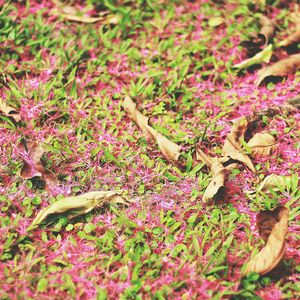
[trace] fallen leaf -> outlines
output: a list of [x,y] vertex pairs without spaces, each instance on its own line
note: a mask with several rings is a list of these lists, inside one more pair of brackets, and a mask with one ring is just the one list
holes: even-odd
[[245,132],[247,128],[247,122],[244,118],[233,125],[231,130],[229,134],[227,136],[222,149],[222,156],[224,157],[228,157],[228,159],[230,159],[244,163],[251,171],[255,173],[255,169],[252,162],[249,157],[245,154],[243,152],[241,145],[241,141],[244,136]]
[[262,44],[267,45],[270,41],[274,35],[275,29],[275,24],[272,20],[267,17],[263,15],[261,15],[259,21],[260,25],[262,26],[260,31],[258,35],[258,39],[259,37],[262,41]]
[[132,100],[129,96],[126,96],[123,103],[123,107],[127,114],[130,119],[134,121],[147,137],[152,137],[152,136],[149,131],[149,128],[152,128],[148,125],[149,121],[149,118],[144,115],[137,109],[137,105]]
[[54,186],[58,184],[58,181],[54,173],[49,170],[46,170],[43,165],[41,160],[43,155],[45,151],[42,145],[34,143],[27,143],[28,152],[27,154],[23,156],[23,166],[20,171],[20,177],[23,179],[30,179],[37,176],[37,177],[41,177],[46,183],[47,187],[53,188]]
[[274,190],[283,189],[287,188],[290,184],[292,179],[292,176],[285,176],[273,174],[272,174],[268,176],[264,178],[264,179],[260,184],[257,189],[259,191],[266,191],[271,189]]
[[14,108],[8,105],[4,100],[0,98],[0,110],[5,116],[13,118],[16,122],[19,122],[21,120],[19,112]]
[[171,141],[157,131],[149,125],[149,118],[145,116],[137,109],[136,105],[129,96],[126,96],[123,102],[123,107],[130,119],[131,119],[136,123],[146,136],[155,139],[162,153],[167,160],[172,161],[178,161],[179,157],[181,153],[180,148],[177,144]]
[[56,15],[58,15],[65,19],[76,22],[91,24],[92,23],[100,22],[103,24],[118,24],[120,18],[116,15],[110,15],[109,16],[108,11],[103,11],[99,13],[95,16],[91,16],[86,12],[90,9],[89,5],[81,10],[75,7],[71,6],[67,6],[63,3],[59,1],[55,1],[57,6],[56,8],[52,9],[52,13]]
[[259,253],[254,256],[250,260],[247,264],[242,274],[244,276],[251,272],[255,272],[263,275],[269,272],[277,266],[281,259],[284,253],[285,241],[286,236],[288,228],[288,222],[289,210],[283,206],[278,206],[275,210],[271,211],[266,211],[262,212],[257,215],[257,224],[260,235],[265,240],[266,244]]
[[296,27],[296,31],[294,32],[285,39],[280,42],[279,41],[279,46],[282,47],[287,47],[293,44],[299,43],[300,41],[300,25],[299,23]]
[[273,38],[275,30],[275,24],[272,20],[265,16],[261,15],[260,14],[259,21],[261,27],[260,32],[253,37],[249,40],[244,41],[239,44],[249,50],[249,54],[256,53],[260,51],[260,47],[268,45],[272,38]]
[[242,68],[247,68],[251,66],[256,64],[267,63],[269,62],[272,55],[273,50],[272,49],[272,45],[268,45],[268,46],[263,49],[263,50],[252,57],[243,61],[240,63],[234,65],[233,68],[244,69]]
[[295,11],[290,13],[289,16],[288,20],[294,23],[294,32],[285,39],[283,41],[279,42],[279,46],[282,47],[288,47],[292,45],[300,42],[300,16],[299,5],[295,6]]
[[213,158],[206,155],[202,150],[198,149],[196,151],[197,159],[199,159],[208,166],[212,174],[212,179],[208,185],[204,193],[203,198],[202,198],[205,203],[209,200],[213,199],[217,200],[222,198],[225,190],[224,181],[225,181],[226,171],[225,167],[222,164],[219,158],[215,157]]
[[263,157],[268,156],[278,147],[278,143],[273,136],[267,133],[256,133],[247,143],[248,145],[251,149],[251,156],[256,157]]
[[95,208],[99,208],[108,203],[118,203],[125,204],[126,201],[122,194],[114,191],[93,191],[78,196],[68,197],[59,200],[50,205],[46,208],[39,212],[29,228],[31,229],[39,224],[46,219],[49,215],[63,213],[69,211],[73,211],[72,217],[84,214],[86,214]]
[[212,27],[216,27],[224,23],[224,18],[220,17],[212,17],[214,18],[210,18],[208,22],[208,25]]
[[226,170],[217,158],[213,158],[212,164],[210,168],[212,175],[212,179],[207,187],[203,196],[203,201],[206,202],[211,199],[213,199],[217,200],[221,198],[223,198],[223,196],[225,189],[224,182],[225,180]]
[[180,147],[175,143],[171,141],[161,134],[156,131],[153,131],[157,134],[152,136],[156,139],[156,140],[161,151],[165,158],[171,161],[178,161],[178,159],[181,153],[180,152]]
[[204,163],[209,167],[211,167],[213,163],[213,158],[205,154],[201,149],[197,148],[196,151],[196,158],[197,160],[201,160]]
[[61,13],[59,13],[60,16],[66,19],[71,21],[85,23],[89,24],[99,22],[101,21],[102,24],[118,24],[119,20],[120,19],[116,16],[98,17],[92,17],[85,15],[80,16],[78,15],[72,15]]
[[281,60],[277,62],[272,65],[265,67],[258,71],[258,78],[256,82],[256,86],[259,86],[266,78],[271,77],[283,77],[296,72],[300,67],[300,54],[294,54],[296,55],[292,55],[285,59]]

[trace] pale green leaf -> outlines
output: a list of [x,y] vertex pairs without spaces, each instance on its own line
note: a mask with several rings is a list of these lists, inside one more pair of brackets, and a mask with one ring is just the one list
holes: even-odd
[[216,27],[224,23],[224,19],[221,17],[214,17],[210,19],[209,18],[208,25],[212,27]]
[[242,62],[235,65],[232,67],[240,69],[247,68],[255,64],[267,63],[269,62],[273,51],[272,46],[271,44],[266,47],[263,50],[252,57],[243,61]]
[[76,216],[88,213],[93,209],[101,207],[107,203],[118,203],[125,204],[126,200],[119,192],[111,191],[95,191],[87,193],[78,196],[68,197],[59,200],[50,205],[46,208],[40,211],[32,223],[30,229],[36,226],[46,219],[49,215],[63,213],[69,211],[73,212],[72,216],[76,215]]

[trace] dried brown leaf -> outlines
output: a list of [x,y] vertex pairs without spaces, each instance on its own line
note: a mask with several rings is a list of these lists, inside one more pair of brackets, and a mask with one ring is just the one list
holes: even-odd
[[204,163],[209,167],[211,167],[213,163],[213,158],[205,154],[201,149],[197,148],[196,151],[196,158],[197,160],[201,160]]
[[171,141],[157,131],[149,125],[149,118],[145,116],[137,109],[136,105],[129,96],[126,96],[123,103],[123,106],[127,114],[139,127],[147,137],[151,137],[156,140],[161,151],[165,158],[170,161],[178,161],[179,157],[181,153],[180,148],[177,144]]
[[261,51],[261,46],[265,47],[265,46],[269,44],[269,43],[273,37],[275,32],[275,24],[272,20],[265,16],[261,15],[259,19],[259,21],[261,28],[259,33],[254,35],[250,40],[243,41],[240,45],[248,49],[249,53],[248,52],[249,56],[252,56]]
[[4,100],[0,98],[0,110],[5,116],[13,118],[16,122],[19,122],[21,120],[19,112],[14,108],[8,105]]
[[299,7],[297,4],[295,7],[295,11],[291,12],[289,15],[289,20],[294,23],[294,32],[291,34],[285,39],[279,43],[279,46],[286,47],[288,47],[292,45],[300,42],[300,14]]
[[126,96],[123,103],[123,107],[127,114],[130,119],[134,121],[147,137],[152,137],[152,135],[149,131],[150,128],[150,130],[152,129],[150,125],[149,127],[149,118],[144,115],[137,109],[137,105],[132,100],[129,96]]
[[244,163],[251,171],[255,172],[255,169],[252,162],[249,157],[245,154],[243,152],[241,145],[241,140],[243,139],[245,132],[247,128],[247,121],[244,119],[234,124],[230,132],[227,136],[222,149],[222,156],[224,157],[228,157],[235,161],[238,161]]
[[251,149],[251,155],[254,157],[263,157],[268,156],[278,147],[278,143],[273,136],[267,133],[256,133],[247,143],[248,145]]
[[45,151],[42,145],[34,143],[27,143],[27,147],[29,148],[29,151],[25,158],[25,156],[24,155],[23,162],[23,166],[21,169],[20,173],[20,177],[23,179],[30,179],[36,176],[40,177],[46,182],[47,186],[51,188],[58,184],[58,181],[54,173],[49,170],[46,170],[43,165],[41,160],[43,155]]
[[259,37],[262,41],[262,44],[267,45],[273,37],[274,36],[275,28],[275,24],[272,20],[267,17],[263,15],[261,15],[259,21],[260,25],[262,26],[260,31],[258,35],[258,39]]
[[221,163],[218,158],[212,158],[212,164],[210,168],[212,175],[212,179],[208,186],[207,187],[203,196],[203,201],[207,201],[213,199],[217,200],[223,197],[224,191],[225,189],[224,184],[226,172],[226,170]]
[[272,65],[265,67],[258,71],[258,78],[255,85],[259,86],[263,81],[269,77],[282,77],[295,73],[299,68],[300,70],[300,54],[294,54],[296,55],[292,55],[285,59],[281,60],[277,62]]
[[219,158],[215,157],[214,158],[206,155],[201,149],[197,149],[196,151],[196,155],[197,159],[202,161],[204,163],[209,167],[212,174],[212,179],[207,187],[203,196],[203,201],[207,201],[212,199],[216,199],[216,200],[223,197],[224,191],[225,189],[224,184],[226,173],[226,169]]
[[256,272],[263,275],[269,272],[277,266],[281,259],[284,253],[285,241],[286,236],[288,228],[288,221],[289,211],[285,206],[281,206],[272,211],[265,211],[258,214],[257,219],[257,224],[259,232],[262,237],[266,242],[266,244],[259,253],[254,256],[250,260],[247,264],[242,274],[244,276],[251,272]]
[[295,44],[300,42],[300,28],[299,24],[296,28],[296,31],[294,32],[285,39],[283,40],[279,43],[279,46],[286,47],[291,46],[289,45]]

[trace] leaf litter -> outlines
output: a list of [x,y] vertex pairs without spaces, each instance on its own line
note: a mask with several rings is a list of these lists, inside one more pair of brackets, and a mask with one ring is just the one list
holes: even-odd
[[[226,138],[225,143],[227,143],[227,147],[223,147],[223,149],[222,153],[218,152],[216,155],[221,156],[212,158],[207,156],[202,155],[202,160],[205,161],[212,174],[213,179],[212,180],[207,187],[207,189],[202,197],[202,200],[211,198],[214,198],[219,192],[224,190],[224,184],[226,175],[234,168],[239,167],[237,166],[241,163],[247,166],[250,170],[252,169],[253,171],[253,163],[252,163],[250,158],[254,156],[255,156],[255,147],[258,147],[259,150],[258,150],[257,154],[262,155],[260,154],[266,155],[266,157],[271,154],[273,150],[277,150],[274,148],[270,149],[271,143],[262,142],[260,138],[254,136],[252,141],[249,146],[249,142],[245,144],[244,137],[245,132],[242,127],[238,130],[236,130],[235,125],[235,123],[230,133]],[[143,122],[143,117],[142,117],[136,112],[138,111],[135,106],[135,109],[130,110],[132,114],[132,115],[136,115],[136,119],[135,121],[133,117],[132,120],[134,120],[144,133],[145,135],[154,140],[156,140],[165,158],[169,161],[173,162],[177,162],[179,157],[178,153],[181,153],[181,147],[180,147],[176,144],[170,141],[164,136],[160,134],[150,125],[149,124],[149,120],[148,118],[144,116],[146,121],[144,125]],[[262,107],[266,107],[272,105],[277,102],[279,98],[274,100],[275,99],[271,99],[271,94],[267,91],[263,93],[267,93],[267,97],[263,98],[265,96],[261,91],[263,90],[259,89],[256,91],[252,92],[253,85],[249,84],[248,84],[247,80],[252,80],[252,76],[248,76],[246,81],[245,82],[243,87],[236,83],[233,83],[233,91],[235,91],[235,87],[240,87],[240,89],[237,89],[237,96],[240,98],[245,98],[247,97],[252,100],[251,96],[255,98],[258,94],[259,96],[258,101],[260,109]],[[57,201],[57,207],[51,205],[47,208],[46,209],[39,213],[40,222],[39,220],[39,219],[35,219],[35,225],[40,224],[41,221],[42,223],[46,219],[48,215],[53,214],[60,213],[61,209],[65,212],[69,212],[71,216],[72,217],[75,204],[77,200],[72,200],[69,204],[70,211],[69,211],[68,206],[67,200],[64,205],[61,201],[65,200],[69,198],[76,198],[74,197],[67,197],[67,198],[60,200]],[[127,80],[127,78],[129,73],[125,66],[128,62],[118,57],[118,61],[116,62],[118,66],[117,76],[113,78],[117,82],[121,77],[125,82],[125,76]],[[277,220],[278,219],[276,213],[271,212],[276,216],[274,218],[269,222],[265,221],[265,224],[269,224],[268,226],[264,225],[261,227],[266,229],[263,231],[268,233],[261,233],[261,234],[265,241],[267,236],[269,240],[269,238],[275,227],[276,229]],[[25,176],[24,174],[25,178],[27,171],[28,171],[27,177],[31,176],[31,174],[42,174],[43,177],[43,169],[39,167],[39,163],[42,161],[38,159],[36,163],[35,163],[31,161],[35,159],[30,158],[28,163],[30,166],[28,167],[30,170],[25,170]],[[272,249],[273,254],[277,251],[278,255],[274,257],[274,254],[272,259],[273,263],[268,262],[266,264],[261,256],[260,260],[263,262],[264,266],[264,272],[273,264],[274,266],[274,261],[278,260],[281,254],[281,253],[277,248],[280,246],[270,242],[269,241],[270,249],[273,244],[274,248],[273,251]],[[216,107],[213,103],[210,104],[209,102],[211,98],[208,92],[202,101],[206,105],[204,109],[208,111],[208,117],[210,113],[214,114],[214,110],[217,109],[217,105]],[[199,84],[196,88],[201,92],[205,91],[207,92],[210,88],[212,92],[214,88],[218,87],[218,83],[214,81],[214,85],[210,85],[209,86],[210,82],[199,82]],[[238,109],[234,112],[243,115],[249,113],[250,109],[250,105],[244,105],[241,101],[239,109]],[[82,201],[87,205],[85,206],[80,206],[80,204],[78,204],[79,210],[79,214],[84,213],[90,209],[92,209],[90,211],[93,209],[94,201],[92,205],[87,204],[89,201],[85,200],[88,202]],[[126,236],[126,232],[122,232],[119,236],[117,241],[115,242],[120,244],[116,245],[122,249],[123,249],[123,241],[124,235],[126,239],[129,236]],[[101,135],[97,135],[98,138],[102,140],[107,138],[112,145],[115,141],[115,139],[111,136],[110,135],[105,133],[102,137]],[[260,43],[261,46],[267,46],[263,43],[266,43],[268,44],[272,37],[270,36],[266,33],[264,36],[265,41]],[[208,289],[208,288],[212,289],[214,288],[210,285],[213,283],[206,281],[205,280],[203,286],[203,290]],[[112,285],[108,287],[109,292],[114,291],[115,291],[120,288],[116,285]],[[106,274],[107,274],[111,275],[110,270],[117,266],[115,265],[117,264],[112,263],[110,268],[106,270]],[[67,240],[66,242],[62,233],[62,236],[58,235],[58,241],[61,237],[64,248],[66,243],[67,245]],[[167,277],[163,278],[164,274],[161,274],[162,280],[161,282],[166,285],[168,284],[167,281]],[[163,197],[161,197],[159,202],[160,202],[161,207],[165,208],[168,206],[162,206],[165,205]],[[193,274],[194,270],[192,271],[189,269],[184,269],[183,273],[189,274]],[[80,156],[82,155],[84,156],[84,160],[88,161],[90,163],[88,154],[87,156],[86,156],[81,153],[83,152],[80,152]],[[198,237],[194,239],[193,238],[193,242],[196,248],[198,242],[198,240],[197,242]],[[68,254],[70,262],[72,260],[75,255],[72,254],[74,253],[70,253],[70,255]],[[207,210],[205,211],[212,215],[208,217],[213,217],[215,212]],[[249,176],[253,176],[256,174],[253,174],[249,175],[247,172],[245,180],[246,183],[248,178],[249,180]],[[74,137],[70,130],[68,133],[70,137],[70,140],[74,139]],[[215,25],[216,29],[221,31],[223,26]],[[42,151],[42,150],[38,150],[36,151],[37,153],[36,155],[37,159]],[[111,74],[116,71],[113,66],[110,68]],[[97,50],[93,49],[91,49],[91,57],[94,53],[93,52],[97,53]],[[124,291],[124,288],[123,290],[119,290],[116,292],[118,296],[119,295]],[[110,168],[108,174],[109,173],[113,174],[113,178],[115,176],[114,172]],[[168,265],[167,259],[170,259],[167,256],[165,262],[167,267],[171,266],[172,265]],[[171,282],[174,281],[173,275],[172,273],[169,277],[170,279],[171,277]],[[195,282],[193,281],[189,281],[188,284],[193,284],[190,286],[194,286]],[[204,292],[200,295],[203,297],[207,297],[207,296]],[[180,104],[181,99],[180,97],[177,104],[176,102],[176,106]],[[268,148],[269,150],[265,152],[265,150],[261,150],[262,148],[265,149],[264,147]],[[218,51],[216,51],[216,56],[217,60],[219,59],[218,55]],[[105,180],[105,176],[101,177],[102,176],[98,176],[104,181]],[[191,82],[195,81],[196,82],[195,78],[191,77]],[[288,94],[294,95],[293,91],[289,91]],[[263,27],[265,26],[261,23],[262,27],[261,32],[264,32]],[[112,106],[113,108],[115,104],[116,103],[111,103],[110,110]],[[204,250],[202,250],[198,245],[198,248],[197,248],[199,252]],[[144,176],[142,180],[147,180],[147,176]],[[172,194],[171,192],[169,196],[168,194],[168,198],[172,198]],[[82,243],[78,243],[78,247],[82,247]],[[228,262],[230,257],[230,253],[228,251]],[[107,86],[104,87],[100,85],[101,86],[101,90],[105,88],[107,88]],[[106,122],[105,120],[103,127],[107,126]],[[185,294],[184,297],[189,297],[190,295]],[[80,15],[79,12],[76,12],[75,15]],[[226,24],[224,24],[224,27],[228,25],[226,19]],[[108,87],[108,95],[111,91]],[[222,124],[223,120],[219,119],[220,123]],[[234,207],[238,207],[239,203],[237,206],[234,202]],[[143,221],[139,220],[137,221],[143,224]],[[161,232],[161,228],[155,232]],[[172,267],[166,269],[172,271]],[[268,140],[270,137],[266,138],[262,140]],[[225,136],[220,133],[219,137],[223,136]],[[80,160],[79,155],[75,156]],[[240,159],[235,159],[232,157],[237,157]],[[268,244],[268,239],[266,242],[266,247]],[[142,249],[138,247],[143,243],[140,243],[137,248]],[[201,260],[201,255],[199,255],[199,260]],[[92,297],[96,295],[90,295],[91,297],[89,298],[94,298]],[[81,78],[77,77],[79,82]],[[196,285],[199,286],[199,282],[197,282]],[[73,104],[71,100],[70,99],[70,104]],[[142,126],[139,125],[139,122],[141,122]],[[108,125],[113,127],[113,125],[109,123],[110,124]],[[86,20],[88,24],[90,20]],[[130,269],[130,265],[128,265],[128,269]],[[171,26],[167,29],[172,29]],[[109,226],[113,227],[112,223]],[[178,10],[179,15],[180,14],[180,10]],[[88,18],[89,14],[85,16]],[[223,85],[221,89],[225,88]],[[273,165],[270,167],[274,169]],[[189,193],[189,191],[187,188],[187,193]],[[203,217],[204,219],[204,215],[202,216],[201,214],[201,218]],[[276,220],[274,224],[273,219]],[[143,227],[141,225],[141,232]],[[96,272],[98,272],[97,274],[99,274],[98,269]],[[211,108],[212,112],[209,112]],[[173,209],[172,205],[171,208],[168,209]],[[153,223],[151,226],[155,223],[153,220]],[[155,248],[159,249],[159,246]],[[161,254],[161,251],[157,253]],[[72,276],[73,279],[76,276]],[[74,14],[72,13],[72,11],[70,15]],[[252,142],[252,147],[251,149],[251,144]],[[252,151],[247,151],[250,149]],[[137,272],[137,273],[139,277],[139,273]],[[212,103],[215,100],[213,99]],[[114,102],[118,102],[116,101],[111,101]],[[222,155],[225,153],[225,156]],[[110,164],[105,164],[108,165],[110,166]],[[181,281],[184,282],[184,279]],[[127,248],[127,244],[126,242],[126,246]],[[112,257],[113,261],[114,257]],[[76,262],[77,261],[75,261],[74,266]],[[268,27],[268,24],[267,26],[264,27]],[[220,130],[223,132],[225,131]],[[108,223],[106,224],[109,224],[109,220]],[[251,90],[251,92],[248,91]],[[75,139],[79,137],[75,137],[76,138]],[[99,156],[101,156],[100,153]],[[120,180],[120,178],[117,179]],[[79,196],[80,197],[84,195]],[[280,221],[277,222],[280,223]],[[182,249],[184,249],[183,246]],[[101,259],[101,257],[98,258]],[[73,271],[76,272],[76,270]],[[179,295],[182,296],[182,294]],[[197,52],[196,55],[197,57]],[[205,70],[205,65],[204,68]],[[183,85],[184,87],[184,82]],[[208,84],[207,86],[205,85]],[[155,99],[154,102],[156,101]],[[137,120],[140,119],[142,120]],[[90,150],[89,148],[88,151]],[[43,167],[43,162],[42,165]],[[104,202],[106,201],[105,199]],[[76,211],[76,206],[75,209]],[[174,210],[175,212],[175,207]],[[169,219],[168,222],[170,221]],[[202,240],[202,235],[201,238]],[[203,239],[205,238],[204,236]],[[183,268],[185,267],[184,265]],[[135,271],[136,273],[136,268]],[[41,285],[40,283],[39,286]]]

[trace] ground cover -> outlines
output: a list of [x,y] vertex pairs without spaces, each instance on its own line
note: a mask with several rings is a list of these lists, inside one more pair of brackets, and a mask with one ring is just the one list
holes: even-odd
[[[273,1],[272,5],[244,0],[232,1],[95,1],[63,3],[55,1],[2,1],[0,15],[1,65],[0,164],[0,223],[0,299],[7,299],[236,299],[295,299],[300,296],[299,275],[299,188],[297,175],[300,165],[300,123],[299,102],[290,100],[299,97],[299,74],[294,68],[281,82],[257,82],[260,65],[238,70],[234,66],[247,59],[248,50],[238,45],[260,31],[259,15],[266,16],[276,23],[276,34],[272,41],[272,55],[260,61],[265,66],[287,57],[290,52],[297,53],[298,49],[280,48],[280,43],[294,30],[290,13],[297,12],[297,6],[289,1]],[[197,148],[210,157],[224,157],[222,148],[234,124],[244,118],[249,120],[251,134],[267,131],[276,141],[276,146],[264,157],[254,157],[246,142],[242,140],[243,154],[251,158],[254,170],[243,164],[234,165],[224,179],[224,196],[222,200],[203,199],[213,175],[208,164],[196,157]],[[279,268],[272,274],[260,275],[252,271],[242,278],[245,264],[252,254],[263,248],[265,244],[256,227],[257,213],[283,206],[289,210],[285,250]],[[26,230],[42,209],[66,197],[80,195],[92,191],[115,191],[130,200],[129,205],[107,204],[70,220],[67,213],[55,215],[31,231]],[[158,133],[180,146],[185,164],[166,159],[156,141],[139,127],[123,107],[127,95],[143,115],[150,118],[151,126]],[[289,184],[259,190],[259,186],[266,176],[273,174],[293,177]]]

